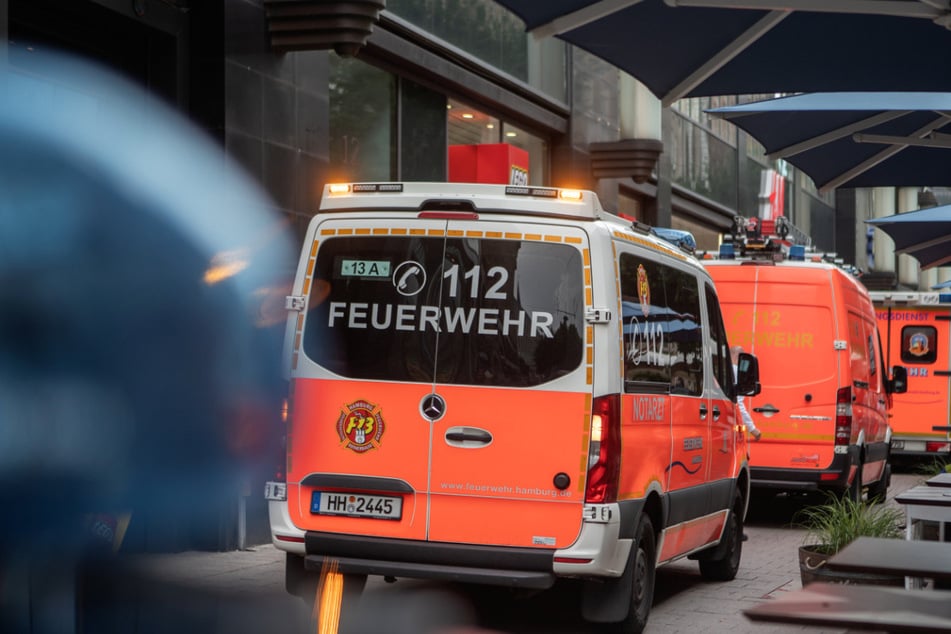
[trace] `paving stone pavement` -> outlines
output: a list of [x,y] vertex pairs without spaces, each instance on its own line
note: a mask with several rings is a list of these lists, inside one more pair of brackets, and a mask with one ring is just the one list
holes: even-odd
[[[752,510],[745,529],[748,539],[744,543],[741,567],[735,580],[721,583],[702,582],[696,562],[682,561],[658,569],[655,599],[645,634],[667,634],[707,632],[729,632],[733,634],[758,634],[804,632],[816,634],[845,632],[839,629],[759,624],[751,622],[742,614],[743,610],[801,587],[797,548],[803,543],[804,531],[791,526],[791,507],[778,502],[776,507]],[[307,624],[308,614],[301,601],[286,595],[283,588],[283,554],[269,545],[260,545],[241,551],[219,553],[195,552],[142,556],[138,559],[148,570],[151,578],[185,586],[198,595],[205,592],[217,597],[227,597],[217,619],[203,632],[260,632],[296,634],[315,630]],[[582,632],[583,625],[564,625],[557,622],[538,625],[525,625],[526,619],[519,617],[511,632]],[[893,496],[922,481],[924,476],[912,474],[894,474],[888,504],[894,504]],[[368,590],[383,586],[382,582],[371,580]],[[258,624],[265,623],[274,618],[266,629],[257,629]]]

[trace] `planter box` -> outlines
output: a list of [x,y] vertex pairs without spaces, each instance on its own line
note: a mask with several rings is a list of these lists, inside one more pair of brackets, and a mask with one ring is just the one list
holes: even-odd
[[800,546],[799,551],[799,560],[802,586],[815,582],[854,584],[904,587],[905,576],[883,575],[831,570],[826,567],[826,561],[833,556],[815,551],[813,546]]

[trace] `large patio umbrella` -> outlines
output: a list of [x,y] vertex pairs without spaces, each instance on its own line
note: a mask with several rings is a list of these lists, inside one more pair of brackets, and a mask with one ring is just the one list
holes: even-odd
[[951,263],[951,204],[903,213],[864,221],[882,230],[894,240],[896,253],[909,255],[917,259],[922,270]]
[[951,58],[951,11],[943,0],[763,0],[740,2],[733,0],[496,0],[524,20],[529,31],[539,37],[555,36],[594,54],[636,77],[667,105],[680,98],[690,96],[850,90],[951,91],[947,60]]
[[746,131],[763,145],[769,159],[785,159],[811,177],[821,191],[841,187],[903,186],[951,186],[951,92],[833,92],[805,94],[707,110],[712,116],[725,119]]

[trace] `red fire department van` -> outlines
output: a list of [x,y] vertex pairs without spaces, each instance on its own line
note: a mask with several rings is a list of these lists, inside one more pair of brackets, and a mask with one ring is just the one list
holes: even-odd
[[826,490],[860,500],[867,486],[869,499],[884,498],[890,481],[888,408],[891,393],[905,390],[904,368],[897,369],[894,381],[887,373],[873,306],[867,291],[854,275],[838,264],[806,251],[804,247],[771,237],[751,237],[739,232],[735,240],[723,245],[717,258],[703,261],[716,284],[730,341],[755,354],[760,362],[762,392],[744,401],[762,438],[750,446],[752,487],[761,492]]
[[932,292],[871,291],[871,295],[875,308],[880,331],[884,339],[885,353],[888,365],[901,364],[907,367],[909,382],[907,393],[893,396],[890,424],[892,428],[891,453],[894,458],[908,462],[947,461],[951,453],[951,428],[949,424],[949,390],[951,386],[951,342],[949,328],[951,321],[951,295]]
[[697,560],[705,579],[732,580],[739,566],[749,483],[745,434],[736,414],[736,396],[757,391],[756,357],[743,354],[736,383],[714,283],[694,256],[651,234],[650,228],[604,213],[594,193],[550,188],[433,183],[364,183],[326,187],[319,211],[310,223],[289,307],[285,362],[292,389],[286,437],[286,481],[268,483],[273,544],[287,552],[287,588],[328,609],[323,595],[314,592],[318,575],[342,575],[344,589],[361,587],[368,575],[446,580],[541,590],[564,578],[582,579],[580,605],[584,617],[610,631],[636,632],[644,628],[652,600],[655,566],[687,557]]

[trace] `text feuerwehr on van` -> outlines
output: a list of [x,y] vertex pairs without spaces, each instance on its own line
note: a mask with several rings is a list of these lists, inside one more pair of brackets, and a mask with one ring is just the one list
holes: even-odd
[[331,302],[329,306],[328,327],[332,328],[342,322],[350,329],[361,329],[411,331],[427,331],[487,335],[510,335],[553,338],[551,327],[555,320],[550,312],[483,308],[441,307],[428,305],[388,304],[357,302]]

